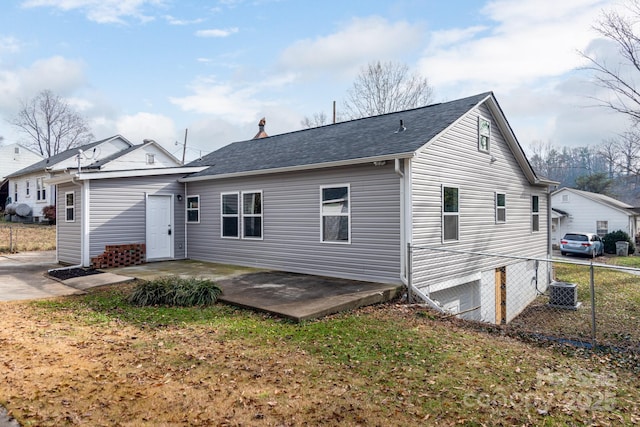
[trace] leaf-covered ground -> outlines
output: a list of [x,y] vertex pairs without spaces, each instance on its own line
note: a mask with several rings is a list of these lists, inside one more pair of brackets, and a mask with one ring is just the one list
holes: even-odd
[[91,294],[44,301],[0,304],[0,401],[23,426],[99,425],[245,425],[304,426],[321,425],[631,425],[639,423],[640,383],[637,372],[617,368],[602,356],[575,357],[500,336],[470,330],[453,321],[443,321],[424,309],[394,304],[371,307],[307,323],[298,324],[221,305],[205,308],[136,308],[126,304],[127,287],[94,290]]

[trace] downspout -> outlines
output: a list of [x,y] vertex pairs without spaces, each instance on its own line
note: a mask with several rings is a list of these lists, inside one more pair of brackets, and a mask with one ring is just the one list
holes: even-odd
[[184,201],[185,199],[184,212],[185,217],[184,220],[184,258],[188,260],[188,227],[186,215],[187,215],[186,206],[186,204],[188,200],[187,186],[187,182],[184,182]]
[[[547,259],[552,259],[552,221],[551,214],[552,216],[551,195],[552,193],[550,185],[547,188],[547,210],[546,208],[547,214],[546,226],[547,228]],[[554,277],[553,264],[551,264],[551,268],[547,268],[547,283],[551,283]],[[537,282],[536,284],[536,290],[537,288]]]
[[427,295],[413,286],[412,281],[408,279],[412,271],[408,271],[409,261],[407,258],[409,245],[412,243],[411,229],[412,225],[411,216],[411,199],[407,195],[407,185],[406,181],[410,179],[410,170],[408,177],[404,172],[400,166],[400,159],[395,158],[395,172],[400,178],[400,218],[401,240],[401,269],[400,278],[402,282],[407,288],[407,298],[410,303],[410,295],[413,294],[418,296],[430,307],[445,314],[446,312],[439,303],[433,300]]
[[394,164],[395,173],[400,177],[400,249],[400,260],[401,264],[400,275],[400,279],[405,286],[408,286],[407,267],[407,251],[404,249],[407,248],[407,232],[405,224],[406,207],[405,182],[405,175],[400,166],[400,159],[396,158]]

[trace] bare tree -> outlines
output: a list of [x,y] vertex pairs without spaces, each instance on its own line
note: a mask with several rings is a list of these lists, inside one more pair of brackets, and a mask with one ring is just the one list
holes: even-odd
[[614,138],[610,138],[603,141],[603,143],[599,146],[598,153],[606,164],[608,176],[609,179],[613,179],[615,175],[614,175],[617,169],[618,171],[619,153],[617,142]]
[[312,128],[322,126],[327,124],[327,115],[323,112],[318,113],[314,113],[312,117],[305,116],[303,120],[301,121],[301,125],[305,128]]
[[616,140],[616,144],[621,161],[620,165],[625,175],[638,175],[640,172],[639,164],[640,160],[640,134],[636,131],[627,131],[620,135]]
[[627,0],[625,7],[629,13],[624,15],[616,11],[604,11],[600,19],[593,28],[606,39],[614,43],[623,62],[617,59],[611,63],[607,59],[581,52],[582,56],[590,62],[586,68],[595,72],[595,80],[598,85],[608,90],[613,97],[605,99],[598,99],[599,103],[615,111],[625,114],[631,118],[634,123],[640,123],[640,89],[637,85],[637,81],[640,76],[640,36],[636,33],[640,19],[640,0]]
[[416,72],[410,73],[408,65],[392,62],[383,62],[378,61],[370,63],[360,71],[347,95],[344,105],[345,114],[353,119],[388,113],[426,105],[432,100],[433,90],[427,79]]
[[25,145],[44,156],[48,157],[69,149],[89,142],[93,139],[93,135],[85,119],[60,97],[49,90],[44,90],[31,100],[22,103],[21,109],[16,117],[11,123],[28,136],[29,140]]

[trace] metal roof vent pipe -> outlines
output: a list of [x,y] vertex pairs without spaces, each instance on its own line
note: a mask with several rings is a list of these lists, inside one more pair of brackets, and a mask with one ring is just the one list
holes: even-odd
[[404,122],[401,118],[399,128],[397,129],[395,133],[400,133],[406,130],[406,127],[404,126]]

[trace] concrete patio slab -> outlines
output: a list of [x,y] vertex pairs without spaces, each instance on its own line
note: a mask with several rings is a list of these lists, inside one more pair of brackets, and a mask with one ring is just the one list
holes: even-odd
[[402,291],[402,285],[376,283],[266,270],[189,260],[182,261],[165,261],[107,270],[111,273],[148,280],[165,275],[206,278],[216,281],[224,292],[218,300],[229,304],[271,313],[297,321],[303,321],[372,304],[388,301],[398,296]]
[[134,280],[134,277],[125,276],[114,274],[115,273],[103,272],[105,273],[95,274],[87,276],[79,277],[63,280],[61,283],[79,290],[86,290],[94,287],[124,283]]

